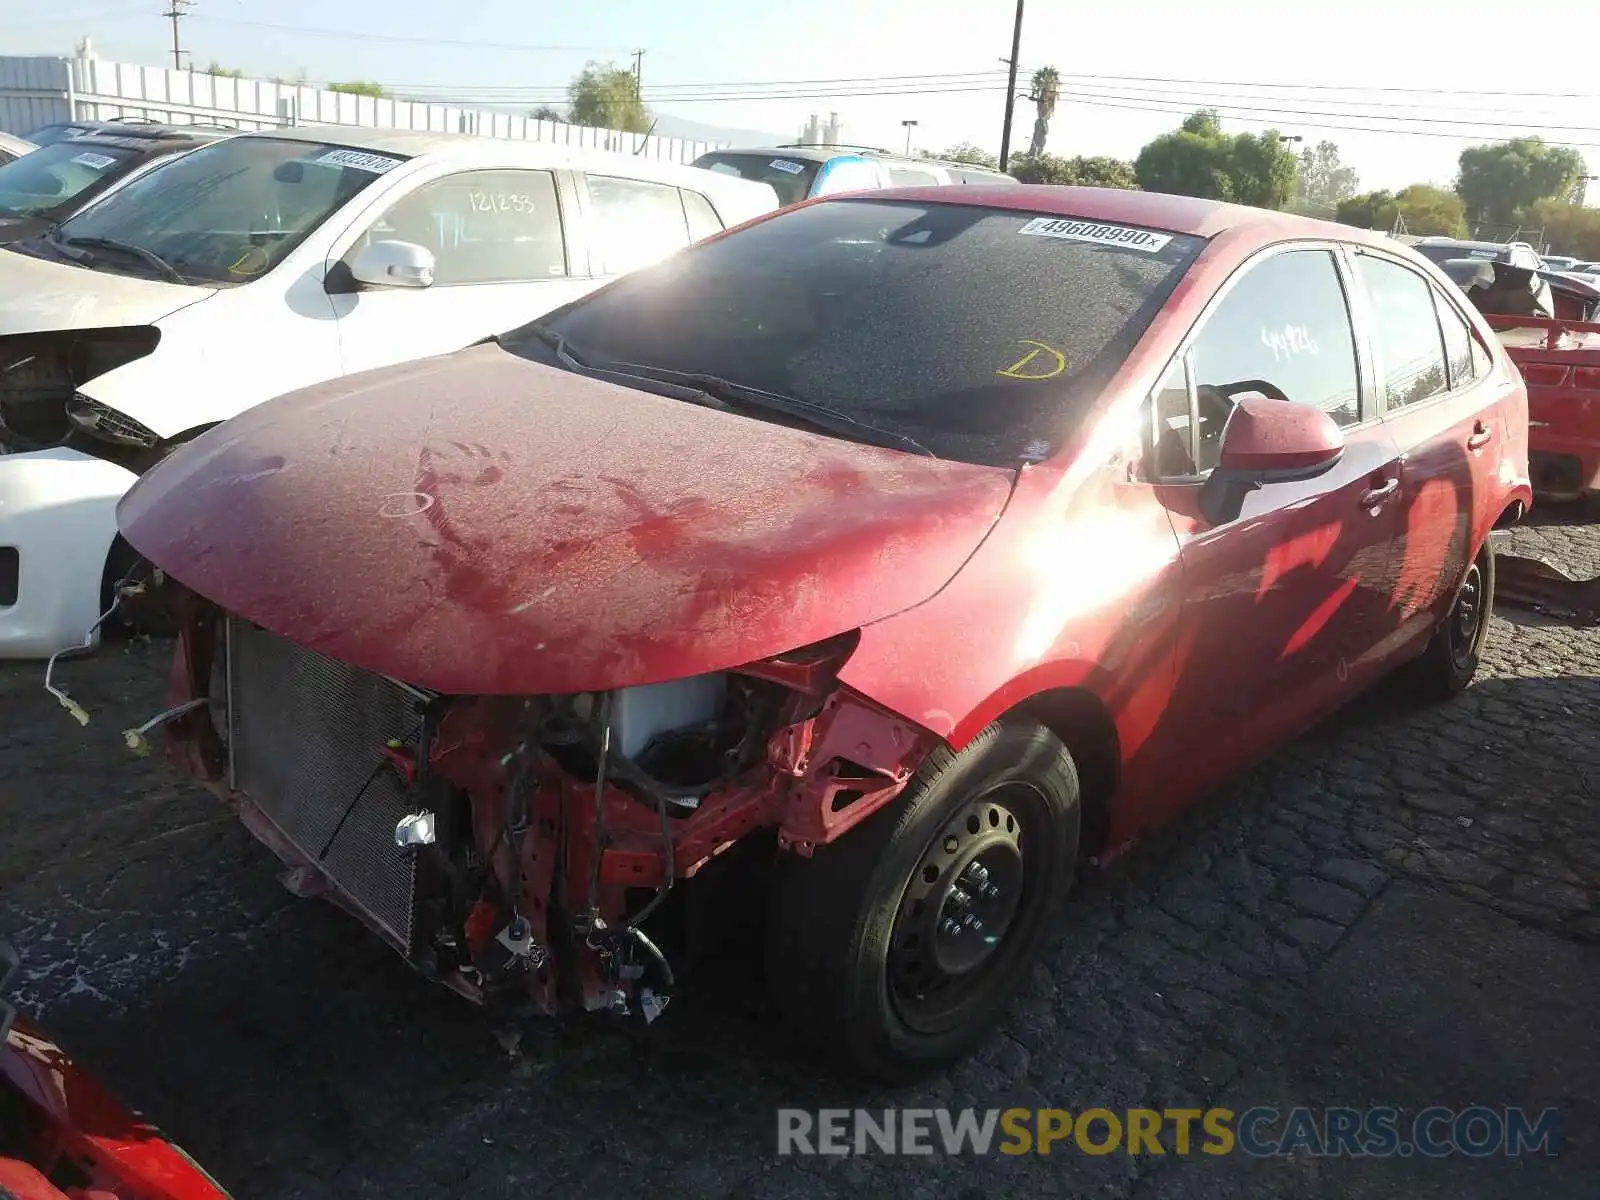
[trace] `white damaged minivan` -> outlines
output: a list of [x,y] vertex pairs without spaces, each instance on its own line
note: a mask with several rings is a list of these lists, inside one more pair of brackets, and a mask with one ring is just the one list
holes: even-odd
[[135,181],[44,236],[0,249],[0,658],[41,657],[98,640],[94,627],[137,558],[117,536],[114,506],[139,473],[186,440],[272,396],[334,377],[452,351],[536,318],[612,278],[779,206],[772,187],[660,160],[553,145],[428,133],[322,126],[249,133],[196,150]]

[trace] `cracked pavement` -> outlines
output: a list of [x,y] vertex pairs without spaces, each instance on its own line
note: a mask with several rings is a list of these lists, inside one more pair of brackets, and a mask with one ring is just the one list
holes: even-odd
[[[520,1043],[450,994],[426,984],[339,910],[291,898],[276,882],[276,862],[200,789],[123,750],[120,730],[162,707],[168,646],[123,645],[61,667],[62,682],[95,718],[82,730],[42,692],[37,664],[0,665],[0,799],[8,835],[0,852],[0,929],[25,955],[20,1002],[238,1195],[252,1200],[670,1194],[750,1198],[1053,1196],[1072,1197],[1592,1197],[1600,1169],[1600,1110],[1592,1079],[1600,1038],[1600,635],[1502,609],[1477,683],[1455,702],[1421,709],[1380,687],[1086,883],[1001,1030],[975,1059],[912,1090],[869,1089],[820,1073],[811,1054],[772,1024],[751,969],[735,962],[688,984],[665,1019],[646,1031],[599,1019],[522,1028]],[[1523,1160],[1091,1157],[1070,1149],[1042,1157],[779,1159],[776,1107],[1174,1107],[1392,1104],[1403,1109],[1477,1104],[1563,1109],[1566,1140],[1560,1157]],[[1600,537],[1576,515],[1556,513],[1513,538],[1578,575],[1600,575]]]

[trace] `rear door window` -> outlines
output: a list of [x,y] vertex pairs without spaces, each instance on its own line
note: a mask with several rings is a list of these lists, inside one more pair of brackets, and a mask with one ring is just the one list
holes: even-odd
[[692,240],[697,241],[722,230],[724,226],[710,201],[701,193],[687,189],[682,189],[681,194]]
[[1387,406],[1392,409],[1423,402],[1449,390],[1443,337],[1430,283],[1420,274],[1396,262],[1367,253],[1356,255],[1357,275],[1368,296],[1373,316],[1373,338]]
[[590,174],[587,178],[592,205],[592,261],[595,272],[607,275],[621,274],[656,261],[690,244],[692,240],[679,190],[672,186],[650,181]]

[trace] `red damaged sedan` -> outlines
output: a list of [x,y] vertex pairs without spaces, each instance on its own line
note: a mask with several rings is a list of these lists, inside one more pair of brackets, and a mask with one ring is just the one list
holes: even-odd
[[1476,672],[1495,585],[1488,531],[1529,505],[1526,392],[1492,333],[1439,271],[1396,243],[1358,230],[1200,200],[1096,189],[968,187],[885,192],[800,205],[716,237],[512,332],[457,354],[329,383],[268,402],[188,444],[140,481],[119,508],[124,536],[175,584],[183,617],[168,753],[213,788],[288,865],[292,888],[337,900],[428,975],[479,1001],[528,994],[545,1010],[616,1009],[654,1019],[672,986],[672,966],[644,925],[667,894],[742,852],[766,880],[768,974],[776,1004],[864,1071],[911,1075],[968,1053],[1027,975],[1083,861],[1104,858],[1396,667],[1434,698],[1464,689]]

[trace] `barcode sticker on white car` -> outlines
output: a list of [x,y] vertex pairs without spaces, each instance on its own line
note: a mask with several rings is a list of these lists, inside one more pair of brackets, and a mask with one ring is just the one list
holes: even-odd
[[771,161],[770,166],[775,169],[792,174],[797,174],[802,173],[805,169],[803,165],[789,160],[781,159],[776,159]]
[[84,152],[74,156],[72,161],[76,163],[97,171],[105,169],[115,164],[116,160],[114,157],[88,152]]
[[345,167],[381,175],[399,165],[403,160],[379,154],[347,149],[334,149],[321,154],[315,161],[322,164]]
[[1151,233],[1145,230],[1073,219],[1040,217],[1031,220],[1018,231],[1022,235],[1040,236],[1114,246],[1154,253],[1160,251],[1170,243],[1171,235]]

